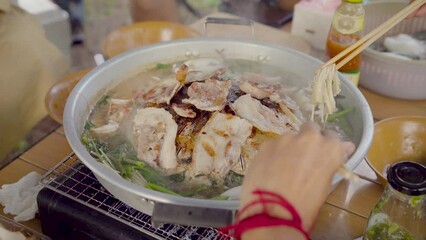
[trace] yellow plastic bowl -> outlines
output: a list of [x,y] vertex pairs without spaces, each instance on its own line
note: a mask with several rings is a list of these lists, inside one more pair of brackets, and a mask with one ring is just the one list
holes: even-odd
[[91,69],[87,68],[70,74],[66,76],[62,79],[56,83],[50,88],[45,97],[45,106],[47,111],[51,118],[52,118],[59,123],[63,124],[63,114],[66,102],[72,90],[75,86]]
[[139,22],[121,27],[108,34],[103,41],[103,53],[109,58],[113,57],[121,53],[134,48],[143,46],[154,43],[199,36],[199,33],[191,28],[182,24],[172,22],[160,21],[147,21],[143,22]]
[[377,175],[378,179],[383,185],[387,184],[386,174],[388,167],[397,162],[404,161],[410,161],[419,162],[426,166],[426,117],[414,116],[409,116],[405,117],[397,117],[385,119],[376,123],[375,126],[373,141],[370,149],[367,155],[367,162]]

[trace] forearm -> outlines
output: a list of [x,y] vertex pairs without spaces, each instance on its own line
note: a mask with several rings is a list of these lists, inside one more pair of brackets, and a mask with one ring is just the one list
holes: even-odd
[[293,205],[284,198],[276,193],[259,189],[252,192],[252,195],[244,198],[244,201],[249,200],[248,203],[243,204],[237,217],[237,224],[235,228],[235,236],[240,237],[243,239],[275,239],[279,240],[294,239],[308,239],[310,234],[303,229],[311,227],[309,226],[302,227],[303,220]]

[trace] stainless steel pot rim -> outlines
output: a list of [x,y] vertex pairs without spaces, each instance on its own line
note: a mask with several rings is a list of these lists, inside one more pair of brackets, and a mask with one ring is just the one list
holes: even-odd
[[[132,183],[117,174],[110,174],[113,172],[105,166],[95,160],[87,151],[80,140],[80,136],[77,131],[77,127],[72,119],[76,117],[73,109],[77,107],[77,99],[89,83],[89,79],[94,78],[106,69],[112,67],[119,62],[124,61],[130,56],[137,55],[147,49],[164,48],[162,47],[181,45],[182,47],[190,45],[192,43],[206,42],[217,43],[233,43],[237,42],[246,45],[260,45],[273,48],[279,51],[285,51],[300,55],[301,54],[320,65],[321,61],[298,51],[274,44],[251,40],[233,39],[209,38],[195,38],[159,43],[135,49],[116,56],[108,60],[95,68],[82,79],[76,86],[71,93],[69,99],[66,104],[64,114],[64,127],[67,139],[75,153],[94,174],[104,179],[109,179],[111,184],[128,191],[141,197],[141,201],[147,200],[178,205],[189,206],[224,209],[238,209],[239,205],[239,200],[217,200],[199,199],[184,197],[179,197],[151,190]],[[359,146],[351,157],[351,159],[359,159],[354,162],[348,161],[346,167],[351,170],[355,168],[363,158],[372,141],[373,133],[372,129],[374,125],[371,111],[367,102],[359,90],[344,77],[341,74],[342,84],[347,86],[350,90],[361,102],[361,108],[359,112],[363,112],[362,120],[363,122],[363,131]],[[340,181],[341,177],[336,175],[332,181]]]

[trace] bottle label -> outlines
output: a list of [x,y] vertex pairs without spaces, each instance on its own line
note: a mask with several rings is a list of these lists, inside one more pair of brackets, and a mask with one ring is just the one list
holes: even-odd
[[343,34],[352,34],[361,31],[364,27],[364,15],[356,16],[349,16],[336,12],[333,19],[333,27],[339,32]]
[[350,72],[341,72],[342,74],[356,86],[358,86],[359,79],[360,73],[360,71],[354,71]]

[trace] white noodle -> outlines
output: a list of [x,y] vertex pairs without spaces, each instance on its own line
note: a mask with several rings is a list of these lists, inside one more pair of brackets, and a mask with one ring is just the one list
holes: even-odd
[[[315,75],[314,80],[311,84],[311,88],[312,92],[311,99],[314,105],[312,108],[311,119],[313,122],[316,109],[318,109],[320,119],[323,123],[328,115],[336,111],[337,110],[336,103],[334,97],[338,95],[341,91],[340,86],[341,82],[337,72],[336,65],[332,64],[320,68],[316,71]],[[343,165],[338,169],[339,174],[344,178],[350,180],[355,181],[359,180],[359,176],[349,170]]]
[[313,105],[311,116],[311,120],[314,120],[315,111],[318,109],[320,119],[323,123],[327,115],[335,112],[337,108],[336,103],[334,97],[338,95],[341,91],[340,86],[340,80],[338,76],[336,66],[335,64],[331,64],[320,68],[316,71],[315,75],[314,80],[311,85],[312,91],[311,98]]

